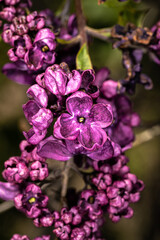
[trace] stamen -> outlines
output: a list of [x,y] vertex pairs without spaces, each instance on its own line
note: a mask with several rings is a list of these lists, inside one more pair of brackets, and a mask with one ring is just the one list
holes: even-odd
[[79,117],[78,120],[79,123],[84,123],[85,122],[85,118],[83,117]]
[[49,49],[50,48],[46,45],[42,47],[42,52],[47,52]]
[[32,204],[33,203],[37,200],[35,199],[37,198],[33,197],[28,200],[30,204],[31,203]]

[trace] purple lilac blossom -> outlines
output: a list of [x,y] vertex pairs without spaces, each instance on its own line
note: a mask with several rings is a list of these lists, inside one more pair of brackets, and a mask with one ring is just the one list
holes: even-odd
[[158,64],[160,64],[160,21],[158,21],[157,24],[154,25],[151,29],[151,30],[153,34],[153,38],[151,40],[149,47],[150,51],[150,55],[153,61],[157,63]]
[[0,18],[2,18],[2,19],[7,21],[10,22],[12,21],[14,17],[25,14],[25,8],[30,8],[32,6],[32,2],[29,0],[19,1],[21,0],[5,0],[0,2],[4,3],[2,4],[3,7],[0,12]]
[[57,214],[55,214],[50,211],[48,210],[50,209],[44,208],[41,210],[41,214],[37,217],[35,218],[33,222],[36,227],[49,227],[53,225],[53,223],[59,219],[59,213],[57,218],[57,216],[56,216]]
[[117,156],[121,153],[121,149],[119,145],[114,143],[108,138],[102,147],[101,147],[97,150],[92,150],[94,151],[87,150],[76,140],[66,140],[65,142],[52,136],[50,136],[39,143],[37,147],[37,151],[38,155],[45,158],[49,158],[57,160],[64,161],[69,160],[70,158],[79,154],[84,154],[93,160],[97,161],[109,159]]
[[59,38],[66,40],[69,40],[76,36],[78,33],[77,23],[76,16],[77,15],[74,14],[70,15],[68,21],[67,28],[62,27],[60,31]]
[[29,143],[25,140],[22,140],[20,143],[20,147],[19,145],[21,153],[21,158],[24,158],[27,162],[31,162],[36,160],[41,162],[45,162],[45,159],[41,157],[37,154],[37,148],[36,146]]
[[14,199],[15,207],[19,210],[23,212],[30,218],[34,218],[38,217],[41,213],[42,209],[45,208],[48,202],[48,197],[45,195],[43,195],[41,190],[40,187],[34,184],[28,184],[28,185],[24,190],[23,188],[23,193],[18,194]]
[[14,234],[10,240],[30,240],[30,238],[26,235],[24,235]]
[[[14,234],[10,240],[30,240],[30,238],[26,235],[24,235]],[[50,236],[48,235],[49,236],[46,235],[42,235],[44,236],[34,238],[33,240],[50,240]]]
[[15,47],[8,50],[8,54],[10,61],[15,62],[19,60],[24,60],[24,57],[27,51],[28,50],[32,47],[32,43],[30,37],[26,34],[22,36],[16,36],[12,37],[12,43],[11,41],[12,46],[13,46]]
[[69,94],[75,92],[80,88],[81,82],[81,76],[79,72],[75,70],[72,71],[72,73],[70,72],[69,71],[67,64],[63,63],[60,66],[55,64],[55,65],[52,66],[47,68],[44,75],[44,80],[45,86],[50,92],[54,94],[58,97]]
[[29,85],[33,84],[35,79],[36,73],[37,72],[29,70],[26,64],[22,61],[19,60],[13,63],[8,63],[3,66],[2,70],[3,74],[4,74],[10,79],[18,83],[23,84],[29,84]]
[[51,30],[47,28],[42,28],[44,29],[40,29],[36,35],[33,43],[33,47],[27,51],[27,52],[25,55],[24,60],[27,65],[29,69],[33,70],[37,70],[43,67],[43,65],[50,65],[54,63],[55,61],[55,53],[54,51],[56,47],[55,39],[55,35],[54,34]]
[[108,200],[105,192],[104,191],[100,191],[96,192],[94,190],[90,189],[89,190],[85,190],[81,192],[80,201],[79,199],[78,206],[80,210],[80,214],[82,212],[83,214],[87,213],[90,219],[94,220],[98,218],[101,218],[103,214],[102,206],[106,205],[108,202]]
[[34,144],[36,144],[40,142],[45,136],[47,132],[47,128],[49,127],[53,120],[53,115],[51,111],[51,110],[46,108],[48,104],[48,97],[44,89],[39,86],[40,85],[35,84],[29,88],[27,92],[28,96],[35,100],[30,100],[25,104],[23,105],[23,109],[25,116],[29,122],[33,127],[28,132],[24,132],[24,135],[29,143]]
[[88,70],[82,71],[78,70],[81,72],[82,83],[81,84],[81,88],[85,90],[85,92],[89,95],[94,99],[98,97],[99,95],[99,90],[97,84],[96,86],[95,78],[95,74],[94,70],[90,69],[86,69]]
[[58,237],[62,240],[69,240],[69,235],[71,231],[71,229],[70,225],[66,225],[62,222],[64,221],[59,221],[61,220],[57,221],[56,220],[54,227],[53,233],[55,233],[57,237]]
[[42,106],[38,105],[37,101],[31,100],[25,104],[23,105],[23,109],[25,116],[30,124],[39,130],[42,131],[48,128],[50,124],[51,124],[53,120],[53,116],[51,111],[50,110],[45,108]]
[[74,140],[77,138],[84,148],[91,150],[95,149],[95,148],[103,146],[107,138],[106,132],[102,129],[109,126],[112,122],[112,114],[110,105],[100,104],[102,103],[93,105],[93,102],[90,96],[85,93],[80,91],[73,94],[67,98],[66,103],[66,108],[69,113],[63,113],[57,120],[54,126],[54,135],[58,138],[63,139]]
[[42,181],[46,178],[47,178],[49,174],[48,169],[48,165],[46,163],[38,161],[34,161],[33,164],[32,162],[29,168],[29,172],[30,178],[32,181],[38,181],[36,180]]
[[[123,94],[118,94],[118,82],[111,80],[106,79],[106,76],[108,79],[108,69],[103,68],[101,73],[101,71],[98,72],[98,78],[96,81],[99,85],[100,86],[101,94],[99,98],[97,100],[98,103],[104,103],[109,104],[112,106],[113,112],[113,116],[114,120],[111,126],[106,129],[109,136],[114,142],[119,144],[123,149],[124,150],[130,147],[130,145],[134,139],[133,127],[139,126],[140,122],[140,118],[138,114],[134,112],[133,113],[131,102],[128,97]],[[105,76],[103,74],[106,72]],[[102,77],[104,76],[105,78]]]
[[19,157],[11,157],[9,160],[5,161],[5,169],[2,174],[4,179],[5,179],[9,182],[18,183],[24,182],[23,181],[28,178],[29,174],[29,170],[27,164],[24,160]]

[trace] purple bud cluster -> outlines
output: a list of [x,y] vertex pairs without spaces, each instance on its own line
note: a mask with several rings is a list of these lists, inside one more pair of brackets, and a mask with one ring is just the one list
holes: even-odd
[[[61,64],[49,66],[44,73],[39,74],[36,78],[37,83],[33,85],[27,90],[27,94],[30,99],[27,103],[23,105],[23,110],[26,118],[32,127],[28,132],[23,132],[26,140],[21,142],[20,147],[21,153],[21,157],[12,157],[5,162],[5,169],[2,176],[10,183],[19,188],[17,194],[12,194],[16,208],[26,214],[27,217],[32,218],[36,227],[46,227],[55,226],[53,231],[59,239],[102,239],[100,233],[100,228],[104,222],[104,213],[108,213],[113,222],[119,221],[121,217],[129,218],[133,215],[133,211],[129,204],[138,201],[140,196],[140,192],[143,188],[143,183],[130,173],[129,168],[125,165],[128,161],[122,153],[130,147],[134,139],[133,128],[139,124],[140,120],[139,116],[133,112],[130,100],[122,93],[117,93],[122,90],[119,88],[118,83],[109,78],[109,70],[104,68],[95,74],[93,70],[74,70],[71,72],[66,62]],[[81,192],[78,198],[77,205],[70,208],[62,208],[60,213],[54,210],[50,210],[47,206],[49,199],[47,195],[43,194],[40,186],[47,178],[49,173],[46,161],[47,158],[54,159],[61,161],[66,161],[71,158],[75,159],[83,155],[85,158],[86,164],[91,167],[93,171],[90,177],[83,176],[84,180],[91,186],[91,189],[86,189]],[[82,164],[75,161],[75,166]]]
[[[24,235],[14,234],[11,239],[12,240],[30,240],[30,238],[26,235]],[[43,235],[42,237],[37,237],[32,240],[50,240],[50,236],[47,236]]]
[[[129,205],[140,200],[140,193],[144,187],[144,183],[131,173],[127,164],[129,160],[125,155],[125,151],[131,147],[134,140],[134,134],[133,129],[140,124],[140,117],[133,109],[130,99],[126,96],[125,92],[133,93],[137,83],[141,83],[147,88],[151,88],[152,83],[150,78],[141,72],[142,49],[133,48],[133,46],[146,47],[150,52],[152,58],[158,63],[160,41],[159,23],[150,30],[146,28],[138,28],[132,24],[122,27],[118,25],[114,26],[111,33],[114,42],[113,46],[122,50],[123,55],[122,60],[127,73],[126,78],[116,82],[110,78],[110,71],[106,68],[102,68],[96,72],[92,69],[85,70],[72,68],[65,62],[55,63],[56,36],[55,31],[59,28],[59,41],[71,40],[78,35],[77,21],[74,14],[70,16],[66,27],[49,10],[45,10],[39,13],[35,12],[29,13],[31,1],[9,0],[1,0],[2,6],[0,17],[3,21],[3,28],[2,37],[5,42],[11,45],[8,54],[11,63],[6,64],[3,68],[3,72],[17,82],[30,85],[27,91],[28,101],[23,107],[24,115],[31,127],[28,131],[23,132],[25,139],[20,144],[21,155],[9,158],[4,164],[3,178],[8,182],[0,182],[0,198],[7,200],[13,200],[16,208],[34,221],[35,227],[53,227],[53,232],[59,240],[103,240],[100,229],[104,223],[104,214],[108,214],[110,219],[114,222],[118,222],[122,217],[130,219],[133,215],[133,210]],[[84,188],[80,192],[75,191],[76,199],[72,202],[67,195],[67,188],[64,196],[64,189],[61,185],[57,192],[61,192],[61,206],[59,210],[54,207],[49,193],[53,191],[52,187],[56,181],[65,179],[65,170],[60,170],[60,174],[57,178],[53,164],[49,167],[48,163],[53,160],[66,161],[72,169],[80,174],[85,184]],[[26,235],[14,234],[11,240],[30,240]],[[50,236],[41,236],[33,240],[50,240]],[[59,58],[65,59],[65,54]],[[52,194],[53,199],[58,196]],[[88,174],[86,170],[91,170]],[[98,1],[101,3],[106,1]]]
[[[37,71],[41,71],[47,67],[55,62],[55,47],[56,49],[55,35],[51,28],[50,22],[52,18],[44,11],[42,14],[35,11],[28,14],[26,11],[27,8],[32,6],[30,1],[12,1],[4,1],[7,7],[3,7],[2,11],[0,13],[0,17],[9,23],[4,23],[3,27],[2,38],[4,42],[8,43],[11,47],[8,51],[8,55],[11,62],[14,63],[9,63],[4,66],[3,71],[6,75],[15,81],[25,84],[29,84],[33,82]],[[20,74],[22,75],[22,79],[18,79]],[[18,10],[21,6],[24,11]]]
[[1,18],[6,21],[11,22],[16,16],[25,14],[25,9],[30,8],[32,6],[32,2],[29,0],[22,0],[24,1],[18,0],[2,0],[0,1],[1,5],[0,18]]

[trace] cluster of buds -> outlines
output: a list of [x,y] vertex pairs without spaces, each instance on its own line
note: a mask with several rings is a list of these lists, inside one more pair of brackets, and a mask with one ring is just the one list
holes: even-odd
[[[78,31],[76,18],[74,14],[70,16],[66,28],[48,9],[39,13],[35,12],[30,13],[29,9],[32,5],[29,0],[0,0],[2,6],[0,17],[3,21],[2,39],[12,47],[7,51],[11,63],[6,64],[3,68],[4,73],[18,83],[31,85],[27,90],[28,102],[23,107],[24,114],[31,127],[28,131],[23,132],[25,139],[20,144],[21,155],[9,158],[4,164],[5,169],[2,174],[6,182],[0,182],[0,198],[13,201],[17,209],[33,220],[35,227],[53,227],[53,232],[59,240],[103,240],[100,229],[104,222],[104,214],[108,214],[110,219],[114,222],[118,222],[122,217],[130,219],[133,215],[133,210],[129,205],[140,200],[140,193],[144,187],[144,183],[131,173],[127,164],[129,160],[125,155],[125,151],[131,147],[134,140],[133,128],[140,124],[140,117],[133,109],[130,99],[125,95],[125,91],[133,94],[136,83],[141,83],[147,88],[151,88],[151,79],[141,72],[141,63],[143,52],[139,47],[147,47],[154,61],[159,63],[160,37],[159,31],[160,27],[159,23],[150,30],[146,28],[138,28],[131,23],[124,27],[117,25],[112,28],[111,35],[114,42],[113,47],[120,48],[123,53],[123,64],[127,71],[126,78],[117,82],[110,78],[110,71],[105,67],[95,72],[92,68],[86,70],[71,68],[74,64],[73,59],[69,54],[72,64],[64,62],[68,55],[58,56],[62,61],[56,62],[56,37],[55,32],[59,28],[59,38],[68,41],[77,36]],[[53,192],[53,184],[58,177],[62,182],[66,175],[65,170],[71,168],[82,176],[85,187],[79,192],[74,191],[75,201],[71,202],[67,190],[67,186],[63,186],[64,181],[59,188],[61,203],[61,209],[55,209],[50,200],[49,191]],[[48,162],[53,160],[66,162],[66,169],[60,172],[59,176],[54,175],[55,170],[53,165],[49,166]],[[14,234],[11,240],[29,240],[29,236]],[[50,235],[35,238],[34,240],[50,240]],[[90,169],[89,175],[85,172]],[[101,3],[106,1],[98,1]]]
[[[104,213],[108,213],[113,222],[119,221],[122,216],[129,218],[133,216],[133,211],[128,203],[139,201],[140,192],[143,188],[143,182],[137,179],[135,175],[130,173],[129,169],[126,165],[128,161],[122,153],[131,146],[134,139],[133,128],[139,125],[140,119],[137,113],[133,112],[130,100],[123,93],[119,93],[118,83],[109,78],[109,70],[105,68],[101,69],[95,74],[93,70],[74,70],[71,72],[67,64],[63,63],[59,65],[56,64],[47,68],[44,73],[39,74],[36,78],[37,83],[32,85],[26,92],[30,100],[22,106],[26,118],[32,127],[28,132],[24,132],[25,140],[20,144],[21,153],[21,157],[13,157],[6,161],[3,176],[8,182],[14,186],[12,195],[16,208],[26,214],[26,216],[33,219],[34,224],[38,227],[47,227],[54,226],[54,232],[59,239],[102,239],[100,233],[100,227],[104,222]],[[47,206],[49,200],[47,195],[43,194],[41,188],[45,184],[45,180],[49,181],[49,170],[46,161],[47,158],[59,161],[71,161],[72,158],[77,171],[85,158],[85,165],[92,168],[92,173],[89,177],[82,173],[83,181],[92,188],[83,190],[78,194],[76,205],[71,206],[70,209],[62,207],[60,214],[54,209],[49,209]]]

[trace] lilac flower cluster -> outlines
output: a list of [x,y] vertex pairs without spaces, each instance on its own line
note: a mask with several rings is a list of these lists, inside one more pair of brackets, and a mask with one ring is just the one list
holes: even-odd
[[[93,70],[89,69],[84,71],[80,70],[76,70],[70,71],[66,62],[59,65],[55,64],[47,68],[44,73],[39,74],[36,78],[37,83],[33,85],[27,90],[27,94],[30,99],[23,107],[24,113],[26,118],[32,127],[28,132],[24,132],[25,140],[20,144],[21,153],[21,157],[12,157],[5,162],[5,169],[2,176],[13,186],[12,198],[17,209],[25,213],[27,217],[32,218],[34,223],[38,227],[48,227],[54,225],[54,232],[59,239],[102,239],[100,233],[100,227],[104,223],[103,214],[108,213],[113,222],[119,221],[122,216],[128,218],[133,215],[133,210],[129,207],[129,203],[138,201],[139,197],[139,193],[143,188],[143,183],[139,180],[133,174],[129,173],[129,169],[126,165],[127,161],[125,157],[121,153],[131,146],[134,137],[133,132],[133,128],[139,124],[140,120],[138,115],[133,112],[129,99],[123,94],[118,92],[118,83],[109,78],[109,70],[104,68],[95,74]],[[82,191],[78,199],[77,205],[70,208],[62,208],[60,214],[55,210],[50,210],[47,206],[49,200],[47,195],[43,194],[38,182],[43,182],[49,175],[46,159],[49,158],[64,161],[84,155],[86,163],[93,168],[93,176],[88,179],[83,178],[94,189],[86,189]],[[53,132],[49,133],[52,126]],[[75,162],[76,167],[80,164]]]
[[23,15],[25,13],[25,9],[30,8],[32,6],[32,2],[29,0],[22,0],[24,1],[16,0],[0,0],[1,5],[0,18],[9,22],[13,22],[12,21],[14,18],[15,17],[19,15]]
[[150,29],[146,27],[142,28],[143,27],[136,27],[133,23],[129,23],[125,26],[115,25],[112,29],[111,35],[114,40],[113,47],[121,49],[122,53],[122,59],[123,65],[127,72],[127,76],[120,81],[125,90],[131,94],[135,91],[136,84],[142,84],[147,89],[151,89],[153,85],[151,79],[146,74],[142,73],[142,69],[141,64],[143,56],[143,53],[147,51],[152,60],[158,64],[160,63],[159,58],[159,22]]
[[[4,66],[3,71],[6,75],[15,81],[24,84],[30,84],[34,81],[34,77],[37,71],[41,71],[47,67],[55,62],[55,47],[56,49],[55,35],[51,28],[50,22],[52,17],[48,16],[46,12],[39,13],[35,11],[29,14],[28,15],[25,11],[19,11],[19,5],[23,7],[24,10],[28,7],[32,7],[30,1],[24,3],[20,1],[5,1],[5,4],[8,4],[9,7],[5,8],[0,12],[0,17],[9,23],[4,23],[3,27],[2,38],[4,42],[8,43],[11,47],[8,51],[8,55],[11,62],[14,63],[9,63]],[[13,7],[15,10],[15,15],[11,10]],[[18,77],[21,76],[21,78]]]
[[[123,54],[123,64],[127,71],[127,77],[118,82],[110,78],[110,71],[106,68],[102,68],[95,73],[93,69],[77,69],[69,67],[75,65],[64,62],[55,63],[56,31],[60,26],[58,38],[65,41],[74,39],[78,34],[77,20],[74,14],[70,16],[66,27],[48,10],[40,12],[27,12],[31,6],[31,1],[9,0],[1,0],[2,6],[0,17],[3,21],[2,39],[12,47],[7,53],[11,62],[3,66],[3,72],[17,82],[30,85],[27,91],[28,101],[23,107],[25,117],[31,126],[30,130],[22,132],[25,138],[20,144],[21,156],[13,156],[4,163],[4,170],[2,174],[6,182],[0,182],[0,197],[4,200],[13,200],[15,207],[33,221],[35,227],[53,227],[53,232],[59,240],[103,240],[100,229],[105,221],[104,214],[108,214],[110,219],[114,222],[118,222],[122,217],[130,219],[133,215],[133,210],[129,205],[140,200],[140,193],[144,187],[144,183],[131,173],[127,164],[129,160],[125,155],[125,151],[131,147],[134,140],[133,128],[140,124],[140,117],[133,109],[130,99],[126,96],[125,92],[134,93],[136,83],[141,83],[147,88],[151,88],[151,79],[141,72],[141,63],[143,52],[139,46],[149,49],[152,58],[158,63],[159,51],[159,23],[150,30],[146,28],[138,28],[132,24],[122,27],[118,25],[114,26],[111,33],[114,42],[113,46],[121,49]],[[70,168],[81,176],[86,186],[80,191],[75,193],[75,201],[70,201],[67,192],[66,179]],[[56,209],[50,198],[49,191],[53,192],[52,186],[57,181],[58,196],[61,201],[60,209]],[[66,161],[65,170],[59,170],[60,174],[56,176],[56,169],[48,164],[51,160]],[[27,235],[14,234],[11,240],[30,240]],[[36,237],[34,240],[50,240],[50,236]],[[62,57],[59,50],[60,59],[65,59],[65,53]],[[138,48],[132,48],[132,46],[138,46]],[[79,46],[77,44],[76,53]],[[73,58],[69,55],[72,62]]]
[[[11,239],[12,240],[30,240],[30,237],[29,239],[27,235],[23,235],[23,236],[18,234],[14,234]],[[45,235],[41,237],[37,237],[32,240],[50,240],[50,236],[45,236]]]

